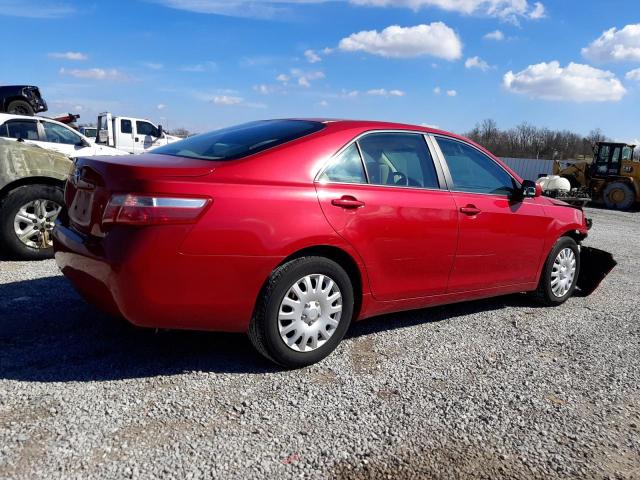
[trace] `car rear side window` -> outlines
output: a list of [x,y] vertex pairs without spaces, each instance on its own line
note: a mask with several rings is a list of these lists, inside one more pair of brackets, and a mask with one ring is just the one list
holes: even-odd
[[120,121],[121,133],[127,134],[131,134],[132,132],[132,122],[129,120],[125,120],[123,119]]
[[12,138],[38,141],[39,139],[37,123],[35,120],[11,120],[6,122],[6,129],[7,137]]
[[319,180],[322,182],[353,183],[367,183],[366,177],[360,155],[356,144],[352,144],[345,150],[332,160],[330,164],[320,177]]
[[448,165],[453,181],[453,190],[462,192],[510,195],[516,187],[515,182],[511,176],[493,160],[473,147],[449,138],[438,137],[437,141]]
[[429,150],[423,135],[410,133],[373,133],[361,138],[358,143],[362,152],[370,183],[379,185],[412,187],[421,188],[439,188],[436,170]]
[[239,159],[294,140],[319,131],[324,128],[324,124],[320,122],[301,120],[268,120],[248,123],[195,136],[158,148],[154,149],[154,153],[206,160],[221,161]]

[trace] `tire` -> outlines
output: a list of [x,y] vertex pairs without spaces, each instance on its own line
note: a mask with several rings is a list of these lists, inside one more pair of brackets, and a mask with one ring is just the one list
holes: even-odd
[[[310,256],[294,259],[282,265],[273,271],[257,302],[255,313],[249,327],[248,335],[251,342],[258,352],[271,361],[288,368],[301,368],[318,362],[330,354],[337,346],[344,336],[352,321],[354,298],[352,282],[346,272],[336,262],[323,257]],[[329,308],[339,308],[338,303],[341,299],[341,311],[338,317],[337,312],[329,313]],[[295,285],[305,297],[299,297],[296,303]],[[309,293],[302,290],[308,277],[312,288],[305,287]],[[335,299],[336,288],[341,297],[339,301]],[[293,342],[290,347],[285,341],[283,335],[287,336],[289,342]],[[289,305],[300,305],[295,310]],[[326,279],[333,280],[333,287]],[[315,348],[313,337],[318,344]]]
[[631,186],[622,182],[615,182],[606,186],[603,192],[603,199],[606,207],[611,209],[626,210],[631,208],[635,200],[635,192]]
[[[545,306],[559,306],[574,294],[580,271],[580,251],[576,242],[571,237],[561,237],[555,244],[548,256],[545,262],[537,290],[534,293],[534,297],[537,302]],[[559,274],[560,278],[559,282],[563,282],[563,273],[557,271],[556,259],[560,260],[560,256],[562,252],[566,252],[569,250],[572,252],[575,263],[575,267],[570,285],[566,285],[566,289],[562,288],[554,291],[554,287],[553,283]]]
[[21,100],[15,100],[10,102],[7,108],[7,113],[21,115],[33,116],[35,112],[32,106],[28,102]]
[[[62,189],[54,186],[38,184],[19,187],[11,191],[0,204],[0,248],[16,259],[33,260],[45,259],[53,257],[53,250],[50,233],[53,228],[52,225],[62,209],[64,202]],[[23,241],[18,237],[17,231],[28,233],[33,228],[33,235]],[[32,221],[33,227],[28,223]]]

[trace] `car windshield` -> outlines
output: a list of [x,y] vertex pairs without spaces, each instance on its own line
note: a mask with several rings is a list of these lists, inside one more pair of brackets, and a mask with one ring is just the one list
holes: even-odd
[[239,159],[294,140],[319,131],[324,128],[324,124],[319,122],[302,120],[267,120],[248,123],[194,136],[153,150],[153,153],[207,160],[221,161]]

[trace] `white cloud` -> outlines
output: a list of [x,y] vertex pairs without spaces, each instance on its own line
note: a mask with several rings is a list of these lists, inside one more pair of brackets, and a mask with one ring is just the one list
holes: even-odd
[[571,63],[566,67],[561,67],[558,61],[527,66],[529,67],[517,73],[510,71],[504,76],[503,83],[506,89],[513,92],[527,95],[532,98],[557,101],[588,102],[595,102],[618,101],[626,94],[625,88],[613,73],[582,64]]
[[457,91],[452,89],[453,90],[447,90],[446,94],[450,97],[454,97],[457,96],[458,92]]
[[78,69],[69,69],[61,68],[58,74],[66,75],[78,78],[101,80],[127,80],[129,77],[116,69],[111,69],[93,68],[84,70]]
[[88,59],[88,55],[80,52],[67,51],[69,52],[57,52],[47,54],[51,58],[61,59],[73,61],[83,61]]
[[433,89],[434,94],[439,95],[441,94],[441,87],[438,86]]
[[161,103],[157,105],[157,109],[160,110],[164,110],[166,107],[166,105]]
[[484,38],[488,40],[500,41],[504,40],[505,37],[502,31],[498,30],[495,30],[484,35]]
[[366,94],[372,96],[382,96],[386,97],[391,96],[400,97],[405,96],[405,92],[397,89],[389,90],[382,88],[378,88],[380,89],[372,89],[367,91]]
[[318,106],[325,108],[329,106],[329,103],[325,100],[323,100],[318,103]]
[[323,3],[330,0],[146,0],[150,2],[161,4],[167,7],[196,13],[221,15],[237,17],[256,18],[270,19],[273,18],[281,18],[289,12],[292,5],[303,4]]
[[462,56],[462,43],[455,31],[442,22],[435,22],[428,25],[424,24],[412,27],[390,26],[379,32],[375,30],[358,32],[342,39],[339,44],[340,50],[353,52],[362,51],[372,54],[387,57],[407,58],[428,55],[449,60],[456,60]]
[[281,74],[276,77],[276,80],[280,82],[284,85],[288,85],[288,82],[293,79],[296,79],[299,86],[307,88],[311,86],[311,82],[317,80],[325,78],[325,74],[321,71],[317,71],[305,72],[302,69],[291,69],[290,74]]
[[261,84],[259,85],[255,85],[253,86],[253,90],[263,95],[268,95],[273,93],[276,91],[276,87],[271,85]]
[[215,70],[217,68],[217,64],[211,61],[207,61],[201,63],[189,65],[184,66],[180,68],[181,71],[195,73],[199,73],[211,71]]
[[314,63],[321,62],[322,60],[320,56],[313,50],[309,49],[304,52],[305,57],[309,63]]
[[224,95],[220,95],[215,97],[211,100],[213,104],[221,105],[225,105],[227,106],[232,105],[236,105],[241,104],[244,100],[243,98],[234,96]]
[[627,72],[627,74],[625,76],[626,79],[631,80],[635,80],[640,81],[640,68],[638,68]]
[[468,69],[476,68],[482,70],[482,71],[486,71],[491,68],[489,64],[478,56],[468,58],[465,62],[465,67]]
[[160,70],[164,68],[164,66],[162,63],[150,62],[143,62],[142,65],[147,68],[154,70]]
[[0,0],[0,16],[10,16],[27,18],[48,19],[67,17],[75,12],[75,8],[69,5],[56,2],[52,2],[44,0]]
[[532,11],[530,11],[528,15],[530,19],[536,20],[540,19],[545,18],[546,14],[546,10],[543,4],[539,2],[536,2]]
[[620,30],[615,27],[603,32],[601,36],[592,42],[589,46],[582,49],[581,52],[584,57],[594,62],[601,63],[620,61],[640,61],[640,23],[627,25]]
[[519,18],[525,18],[538,19],[543,17],[545,12],[544,5],[538,1],[532,5],[526,0],[350,0],[352,4],[384,7],[388,6],[397,7],[406,7],[417,10],[423,7],[435,7],[448,11],[452,11],[469,15],[475,14],[496,17],[506,21],[517,23]]

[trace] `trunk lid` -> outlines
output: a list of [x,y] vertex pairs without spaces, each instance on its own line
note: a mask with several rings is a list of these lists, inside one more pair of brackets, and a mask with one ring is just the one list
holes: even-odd
[[113,193],[179,193],[190,190],[185,187],[185,182],[196,181],[212,173],[218,162],[191,159],[150,153],[141,155],[110,156],[78,158],[66,184],[65,201],[68,211],[68,221],[70,226],[80,233],[103,237],[105,233],[102,228],[102,214]]

